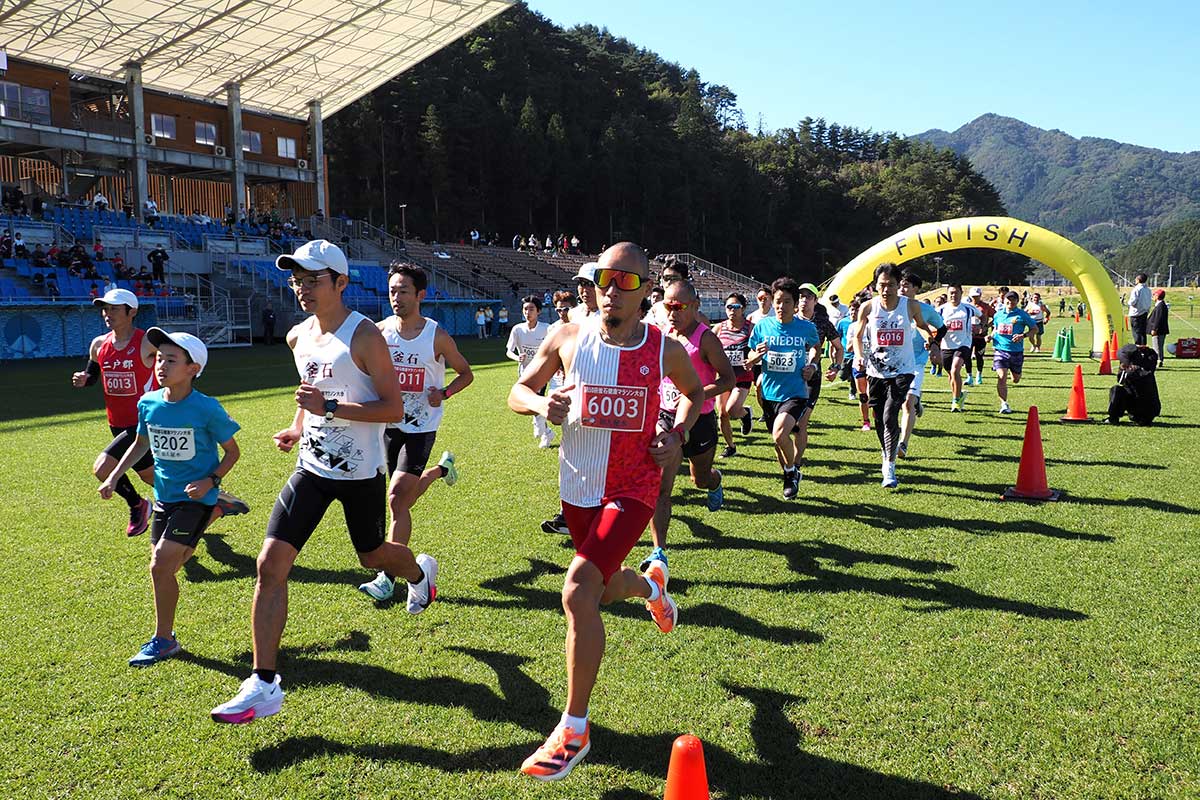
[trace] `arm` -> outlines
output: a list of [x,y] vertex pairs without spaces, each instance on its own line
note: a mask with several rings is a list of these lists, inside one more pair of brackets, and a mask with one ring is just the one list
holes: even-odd
[[515,336],[517,328],[514,326],[509,335],[505,348],[505,357],[519,363],[520,361],[519,355],[516,351]]
[[97,361],[98,351],[104,337],[102,335],[94,338],[89,347],[89,358],[84,370],[73,373],[72,378],[72,387],[79,388],[93,385],[100,378],[100,368]]
[[706,330],[701,339],[700,348],[705,361],[717,371],[715,383],[703,386],[704,398],[714,397],[731,390],[734,386],[735,380],[732,366],[721,345],[719,338],[710,330]]
[[[384,423],[401,420],[404,416],[403,395],[396,379],[389,350],[382,335],[372,322],[364,320],[355,331],[351,344],[351,353],[356,363],[371,379],[373,387],[379,396],[379,400],[340,403],[335,413],[336,418],[352,421]],[[323,415],[325,399],[321,390],[312,385],[302,382],[296,393],[296,402],[300,408],[310,413]]]
[[867,325],[870,311],[870,304],[865,303],[859,308],[858,319],[850,326],[850,342],[854,357],[854,367],[861,371],[865,363],[865,355],[863,351],[862,337]]
[[140,348],[140,355],[144,366],[151,367],[154,365],[155,357],[157,350],[147,336],[143,336]]
[[98,491],[101,497],[106,500],[111,498],[114,492],[116,484],[129,468],[146,454],[150,448],[150,441],[148,437],[139,434],[109,475],[98,487]]
[[673,339],[664,336],[664,371],[681,393],[676,409],[676,426],[668,431],[660,431],[650,443],[650,452],[656,463],[661,467],[678,459],[683,443],[683,432],[690,431],[699,417],[704,397],[704,389],[684,347]]
[[453,338],[444,329],[439,327],[435,336],[435,355],[441,357],[449,367],[455,371],[457,377],[445,387],[433,387],[428,390],[429,404],[434,407],[440,406],[444,400],[459,393],[473,382],[473,372],[467,360],[461,354]]
[[[223,458],[213,471],[218,478],[223,478],[229,472],[240,457],[240,450],[234,438],[231,437],[228,441],[220,443],[223,453]],[[207,477],[197,481],[190,482],[185,488],[185,492],[191,500],[199,500],[214,487],[211,478]]]
[[572,322],[557,329],[544,340],[529,365],[512,388],[508,397],[508,405],[514,412],[524,415],[541,415],[554,424],[561,425],[566,418],[570,405],[574,385],[562,386],[545,397],[539,395],[538,391],[547,385],[555,373],[564,367],[563,352],[578,330],[578,326]]
[[[284,452],[289,452],[300,439],[303,432],[304,409],[298,407],[294,415],[290,426],[276,433],[273,438],[278,449]],[[299,326],[305,323],[299,323],[288,332],[286,339],[288,346],[294,351],[298,340]]]

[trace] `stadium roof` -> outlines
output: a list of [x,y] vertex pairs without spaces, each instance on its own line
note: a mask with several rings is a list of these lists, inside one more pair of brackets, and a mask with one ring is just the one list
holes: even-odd
[[141,61],[145,87],[223,102],[226,83],[238,82],[245,107],[296,117],[306,117],[308,101],[321,100],[323,115],[330,115],[513,5],[509,0],[182,0],[0,0],[0,44],[13,57],[124,82],[126,62]]

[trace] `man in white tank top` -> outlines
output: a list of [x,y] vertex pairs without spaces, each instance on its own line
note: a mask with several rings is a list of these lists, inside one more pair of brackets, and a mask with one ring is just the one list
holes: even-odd
[[350,537],[362,565],[402,576],[417,588],[410,596],[409,612],[417,613],[434,600],[437,563],[424,554],[415,558],[407,546],[385,540],[386,500],[384,424],[404,417],[404,402],[385,340],[369,319],[346,307],[342,295],[349,283],[348,262],[339,248],[323,239],[304,243],[292,256],[279,256],[276,267],[291,273],[290,281],[301,309],[313,315],[296,325],[286,336],[301,378],[295,397],[297,409],[290,426],[273,436],[278,448],[287,453],[300,444],[297,468],[277,497],[259,557],[252,615],[254,653],[253,672],[233,699],[211,710],[217,722],[244,723],[279,712],[284,697],[276,668],[279,646],[287,616],[288,576],[299,552],[335,499],[342,504]]
[[[528,367],[541,344],[547,336],[549,326],[539,319],[543,301],[535,295],[530,295],[522,299],[522,310],[524,321],[513,327],[510,331],[505,350],[506,357],[518,363],[518,376]],[[541,415],[535,415],[533,423],[534,437],[543,449],[549,448],[557,435]]]
[[[679,611],[667,593],[667,573],[658,560],[643,576],[622,565],[652,517],[663,465],[679,461],[682,447],[698,417],[704,391],[684,347],[641,321],[640,303],[649,291],[647,261],[641,248],[629,242],[612,245],[603,253],[594,279],[601,298],[600,319],[562,326],[549,336],[510,393],[508,406],[521,415],[541,414],[564,429],[560,451],[560,494],[576,553],[566,574],[562,600],[568,621],[567,646],[568,684],[565,714],[544,744],[522,764],[522,772],[544,781],[563,779],[590,748],[589,701],[599,671],[605,636],[599,605],[634,597],[644,598],[655,624],[665,633],[673,629]],[[680,393],[673,429],[657,431],[658,389],[663,376],[671,378]],[[545,396],[538,393],[561,368],[567,384]]]
[[[445,450],[436,466],[427,468],[447,398],[456,395],[472,383],[473,375],[469,364],[459,351],[453,338],[437,322],[421,315],[421,303],[426,296],[427,276],[422,267],[406,262],[395,262],[389,267],[389,299],[394,315],[377,324],[387,343],[397,381],[403,393],[405,410],[403,419],[389,424],[385,431],[389,475],[388,504],[392,514],[389,541],[409,546],[412,530],[411,507],[437,479],[444,479],[448,486],[453,486],[457,480],[454,454]],[[397,576],[380,569],[374,580],[360,585],[360,590],[377,601],[386,601],[392,597]],[[448,364],[457,376],[448,386],[445,381],[445,368]],[[410,594],[415,590],[410,583]]]
[[874,270],[875,298],[861,305],[857,322],[851,329],[850,342],[855,354],[854,368],[867,371],[869,401],[873,411],[876,431],[881,445],[883,488],[897,487],[896,462],[901,436],[899,416],[916,373],[911,337],[916,331],[930,339],[932,345],[937,345],[945,331],[925,321],[919,302],[899,295],[902,272],[896,264],[885,261]]

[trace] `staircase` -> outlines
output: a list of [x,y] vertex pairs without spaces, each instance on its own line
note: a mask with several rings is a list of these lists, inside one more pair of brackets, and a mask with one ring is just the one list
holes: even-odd
[[184,282],[172,281],[192,299],[191,307],[176,316],[160,317],[160,323],[169,324],[175,330],[187,330],[201,339],[210,347],[232,347],[249,346],[252,342],[251,298],[242,296],[243,291],[235,292],[220,284],[224,282],[215,265],[211,278],[197,274],[186,275]]

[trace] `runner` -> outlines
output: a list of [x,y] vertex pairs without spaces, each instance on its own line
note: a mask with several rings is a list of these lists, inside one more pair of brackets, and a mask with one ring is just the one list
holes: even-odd
[[[512,327],[506,346],[505,355],[519,364],[518,376],[527,368],[547,334],[549,326],[539,320],[542,304],[541,299],[532,294],[522,299],[522,306],[525,322]],[[535,415],[533,423],[534,437],[539,443],[539,447],[545,449],[551,446],[557,435],[542,416]]]
[[725,303],[727,319],[714,325],[712,329],[717,336],[734,371],[735,387],[718,398],[717,407],[720,412],[720,427],[726,446],[721,454],[721,458],[728,458],[737,452],[733,443],[732,420],[740,420],[742,436],[748,436],[753,426],[753,414],[746,402],[750,387],[754,380],[752,371],[745,365],[748,352],[747,342],[754,325],[744,317],[746,302],[744,296],[738,293],[732,293],[727,296]]
[[857,295],[852,300],[847,314],[839,320],[836,326],[842,338],[843,356],[842,379],[850,383],[848,400],[858,400],[862,421],[861,430],[865,432],[871,430],[868,413],[867,374],[854,367],[854,352],[849,340],[851,329],[856,323],[858,312],[863,302],[863,296]]
[[877,266],[874,272],[875,297],[860,307],[856,326],[851,332],[850,342],[855,352],[855,368],[867,371],[869,400],[873,411],[875,427],[881,446],[882,487],[891,488],[897,487],[896,462],[900,439],[899,413],[907,398],[909,389],[918,370],[913,358],[914,348],[908,337],[913,335],[914,320],[923,336],[937,337],[934,327],[925,320],[919,302],[899,296],[901,269],[893,263],[885,262]]
[[341,502],[350,538],[362,565],[405,578],[409,583],[408,612],[420,613],[436,598],[437,561],[424,554],[414,558],[408,546],[384,540],[387,505],[385,423],[404,419],[404,400],[385,339],[374,323],[346,307],[342,295],[349,283],[349,266],[341,250],[326,240],[305,242],[294,254],[277,257],[277,268],[291,272],[290,282],[302,310],[313,315],[293,327],[287,337],[301,381],[295,393],[297,408],[290,426],[274,435],[277,448],[288,453],[299,443],[298,467],[280,492],[268,523],[264,545],[259,555],[252,615],[254,669],[235,697],[211,710],[217,722],[244,723],[279,712],[284,695],[276,668],[279,645],[287,617],[288,575],[298,555],[334,500]]
[[925,321],[936,326],[940,330],[934,340],[927,341],[917,333],[917,324],[915,316],[912,323],[911,343],[916,371],[909,387],[904,405],[900,413],[901,440],[897,452],[899,457],[906,457],[909,443],[916,419],[923,414],[921,394],[926,373],[925,364],[931,363],[940,367],[941,353],[938,342],[945,331],[945,326],[933,305],[917,300],[916,296],[922,286],[922,278],[912,271],[905,271],[901,279],[900,290],[901,298],[918,302]]
[[[549,326],[548,336],[567,323],[569,311],[574,307],[577,301],[576,295],[568,291],[560,291],[553,294],[552,299],[558,320]],[[543,532],[564,535],[569,535],[570,531],[565,518],[560,509],[552,518],[542,522],[540,527]],[[561,370],[552,377],[547,389],[551,391],[563,385],[564,376]],[[660,291],[659,287],[654,287]]]
[[[146,393],[139,401],[135,439],[97,490],[103,499],[110,499],[127,469],[151,452],[153,456],[155,498],[150,567],[156,618],[155,633],[128,662],[133,667],[146,667],[182,652],[173,627],[180,593],[176,573],[191,556],[210,520],[220,516],[217,506],[218,486],[239,458],[240,450],[233,436],[240,429],[217,400],[194,390],[192,382],[202,374],[207,362],[207,348],[201,340],[187,333],[168,333],[155,326],[144,335],[157,350],[155,372],[160,389]],[[218,444],[225,454],[218,459]]]
[[[401,421],[389,423],[385,430],[389,482],[388,503],[392,516],[388,541],[409,547],[412,530],[411,508],[434,482],[441,479],[450,487],[458,481],[454,454],[445,450],[435,466],[427,468],[447,399],[458,394],[473,382],[472,370],[451,336],[435,320],[423,316],[421,310],[428,286],[426,273],[420,266],[406,262],[395,262],[390,266],[388,279],[389,299],[394,315],[377,324],[388,346],[392,364],[404,400],[404,416]],[[359,585],[360,590],[380,603],[392,599],[397,575],[381,569],[372,581]],[[447,364],[457,375],[447,386],[444,379]]]
[[[649,312],[651,323],[655,325],[664,333],[670,330],[671,324],[668,313],[664,305],[666,293],[672,283],[679,281],[690,281],[689,266],[684,262],[679,261],[673,257],[668,257],[660,273],[660,287],[664,290],[663,299],[653,304]],[[694,313],[696,320],[705,327],[711,327],[711,323],[705,315],[699,311],[697,302],[697,307]]]
[[[733,369],[717,336],[698,319],[697,308],[699,299],[694,286],[689,280],[674,280],[667,286],[664,305],[670,327],[663,334],[683,346],[703,387],[704,394],[699,416],[680,455],[688,460],[692,481],[696,487],[707,491],[706,508],[714,512],[721,508],[724,495],[721,472],[712,468],[718,436],[716,397],[734,387]],[[661,561],[665,569],[667,562],[665,551],[672,508],[672,496],[676,475],[683,460],[662,464],[662,474],[651,525],[652,551],[640,564],[641,571],[648,570],[652,561]],[[680,390],[668,377],[664,377],[660,389],[659,432],[675,428]]]
[[[642,248],[627,242],[613,245],[602,253],[596,279],[602,293],[602,315],[596,323],[564,326],[549,336],[509,395],[509,407],[520,414],[540,414],[564,429],[560,451],[560,492],[576,553],[566,575],[562,596],[568,627],[566,639],[567,697],[565,713],[544,744],[523,763],[520,771],[544,781],[563,779],[590,749],[589,703],[603,655],[606,634],[598,606],[633,597],[643,598],[659,630],[669,633],[678,622],[678,608],[667,593],[668,573],[664,563],[655,561],[643,576],[622,565],[652,516],[664,464],[677,463],[690,429],[698,418],[704,391],[684,347],[640,321],[639,304],[649,291],[648,265]],[[668,376],[681,393],[675,428],[658,432],[659,383]],[[566,371],[567,384],[545,397],[537,393],[560,368]]]
[[[995,312],[991,304],[984,302],[982,288],[976,287],[971,290],[971,302],[979,313],[972,318],[972,352],[975,362],[976,370],[975,385],[982,385],[984,374],[984,360],[987,342],[992,321]],[[971,369],[968,363],[968,371]]]
[[799,444],[799,419],[807,412],[808,380],[818,369],[808,361],[810,349],[817,346],[820,337],[815,325],[796,315],[801,290],[794,280],[780,277],[771,286],[775,315],[761,318],[756,324],[748,342],[751,351],[748,357],[749,364],[764,364],[759,380],[764,418],[772,434],[778,461],[782,470],[784,499],[794,499],[802,476],[797,463]]
[[776,315],[772,303],[772,294],[765,288],[759,290],[756,295],[757,308],[750,312],[747,316],[747,320],[752,324],[757,324],[758,321],[766,317],[770,317]]
[[594,280],[594,273],[597,266],[595,262],[588,262],[581,265],[574,279],[577,289],[579,303],[569,312],[569,321],[577,323],[598,312],[597,295]]
[[1042,338],[1045,328],[1045,324],[1049,319],[1051,315],[1048,307],[1042,302],[1040,293],[1034,291],[1025,306],[1025,312],[1035,321],[1035,326],[1029,330],[1028,335],[1032,352],[1040,352]]
[[820,340],[817,346],[808,353],[808,362],[816,367],[808,381],[808,394],[804,410],[797,420],[798,428],[795,441],[797,453],[795,462],[799,473],[803,465],[803,457],[807,447],[809,422],[821,392],[822,377],[821,362],[826,345],[831,349],[829,370],[824,374],[824,379],[831,382],[836,376],[843,357],[843,346],[835,326],[830,320],[825,306],[818,302],[818,289],[812,282],[799,285],[800,301],[797,316],[814,324],[817,329]]
[[952,394],[951,412],[961,412],[967,394],[963,388],[962,368],[965,364],[970,369],[973,322],[979,312],[973,304],[963,302],[961,284],[954,283],[949,286],[949,301],[937,310],[946,325],[947,332],[941,346],[941,355],[943,363],[948,365],[950,386]]
[[1009,414],[1012,410],[1007,401],[1008,393],[1007,382],[1010,374],[1014,385],[1019,383],[1022,372],[1024,353],[1024,339],[1027,332],[1036,329],[1036,321],[1023,310],[1018,307],[1019,297],[1015,291],[1009,291],[1004,299],[1004,306],[993,316],[993,346],[994,350],[993,369],[997,374],[997,392],[1000,402],[999,414]]

